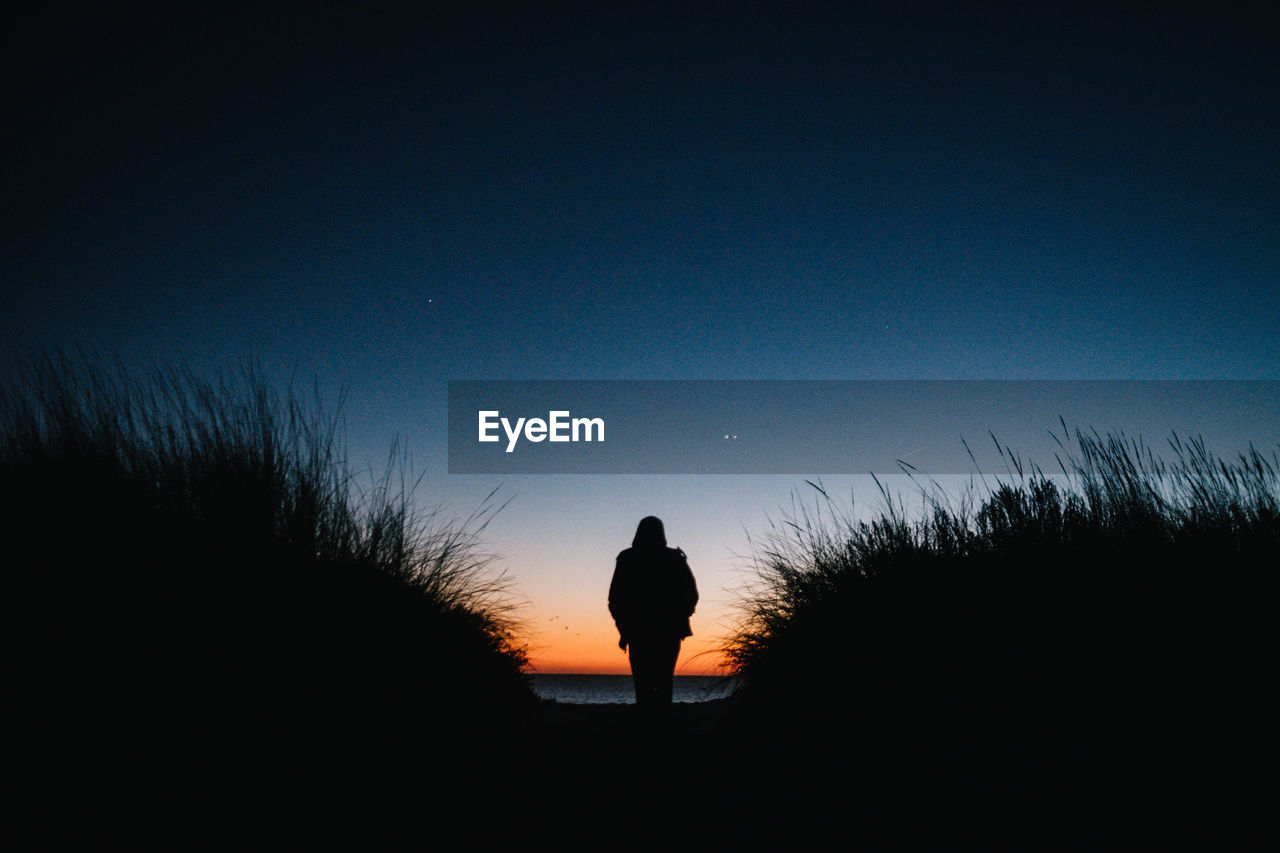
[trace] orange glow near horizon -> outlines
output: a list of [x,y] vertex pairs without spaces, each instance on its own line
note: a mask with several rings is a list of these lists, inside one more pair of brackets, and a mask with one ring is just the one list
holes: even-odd
[[664,519],[669,544],[686,552],[700,596],[691,619],[693,635],[683,642],[676,669],[677,675],[724,675],[726,668],[721,650],[731,635],[737,618],[735,589],[740,583],[738,554],[746,552],[742,519],[748,515],[733,501],[741,498],[741,482],[716,479],[673,483],[660,478],[593,480],[587,493],[580,478],[564,477],[521,482],[527,492],[502,510],[488,530],[523,601],[513,636],[528,651],[530,673],[630,674],[629,656],[618,648],[618,632],[607,605],[617,555],[632,542],[639,519],[652,515]]
[[[616,631],[598,631],[561,638],[543,648],[535,648],[531,651],[529,671],[535,673],[596,674],[630,675],[629,656],[618,647]],[[727,675],[722,657],[717,649],[723,638],[714,635],[696,636],[684,640],[676,668],[676,675]]]

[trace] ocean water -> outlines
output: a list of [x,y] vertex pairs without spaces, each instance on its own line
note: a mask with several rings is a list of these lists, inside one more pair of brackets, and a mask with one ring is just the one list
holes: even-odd
[[[572,704],[634,704],[634,690],[631,675],[532,674],[531,681],[533,690],[541,698]],[[707,701],[727,697],[732,691],[731,679],[714,676],[676,676],[674,680],[673,701],[686,703]]]

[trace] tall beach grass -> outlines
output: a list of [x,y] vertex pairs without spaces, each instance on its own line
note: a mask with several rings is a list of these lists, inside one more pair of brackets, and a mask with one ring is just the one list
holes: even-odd
[[1252,449],[1233,460],[1218,459],[1198,440],[1171,439],[1164,455],[1126,436],[1067,430],[1065,423],[1053,475],[1003,448],[1009,471],[958,496],[921,484],[919,514],[886,491],[879,515],[861,520],[816,483],[813,494],[756,539],[751,578],[726,654],[743,685],[739,697],[754,749],[813,758],[870,787],[887,773],[903,784],[1001,796],[1042,794],[1062,802],[1102,792],[1113,797],[1230,790],[1276,785],[1280,611],[1280,485],[1277,452]]
[[292,780],[396,781],[441,775],[500,740],[514,706],[529,701],[514,593],[482,546],[481,531],[498,506],[493,497],[462,521],[416,511],[402,467],[391,464],[381,479],[362,483],[343,459],[339,407],[326,408],[318,394],[274,389],[252,364],[211,378],[174,367],[138,377],[83,357],[48,356],[12,361],[0,395],[0,535],[4,634],[11,661],[7,675],[10,771],[24,778],[54,785],[79,780]]

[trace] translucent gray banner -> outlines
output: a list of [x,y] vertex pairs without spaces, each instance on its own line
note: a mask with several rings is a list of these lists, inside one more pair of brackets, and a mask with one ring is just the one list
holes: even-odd
[[1264,450],[1280,445],[1280,381],[1193,380],[983,381],[946,380],[784,381],[523,381],[478,380],[449,382],[449,474],[755,474],[820,475],[901,473],[905,465],[931,475],[1004,472],[1006,466],[992,438],[1051,473],[1062,450],[1063,426],[1125,435],[1160,450],[1171,436],[1204,436],[1213,452],[1230,457],[1252,445]]

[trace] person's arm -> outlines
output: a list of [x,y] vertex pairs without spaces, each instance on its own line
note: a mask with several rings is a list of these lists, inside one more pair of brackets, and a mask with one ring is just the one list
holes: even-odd
[[683,584],[684,588],[684,602],[685,616],[690,616],[694,614],[699,597],[694,576],[688,564],[686,555],[680,551]]
[[609,610],[619,631],[619,648],[626,652],[629,641],[624,625],[627,621],[628,596],[627,591],[627,573],[620,555],[616,562],[615,569],[611,582],[608,601]]

